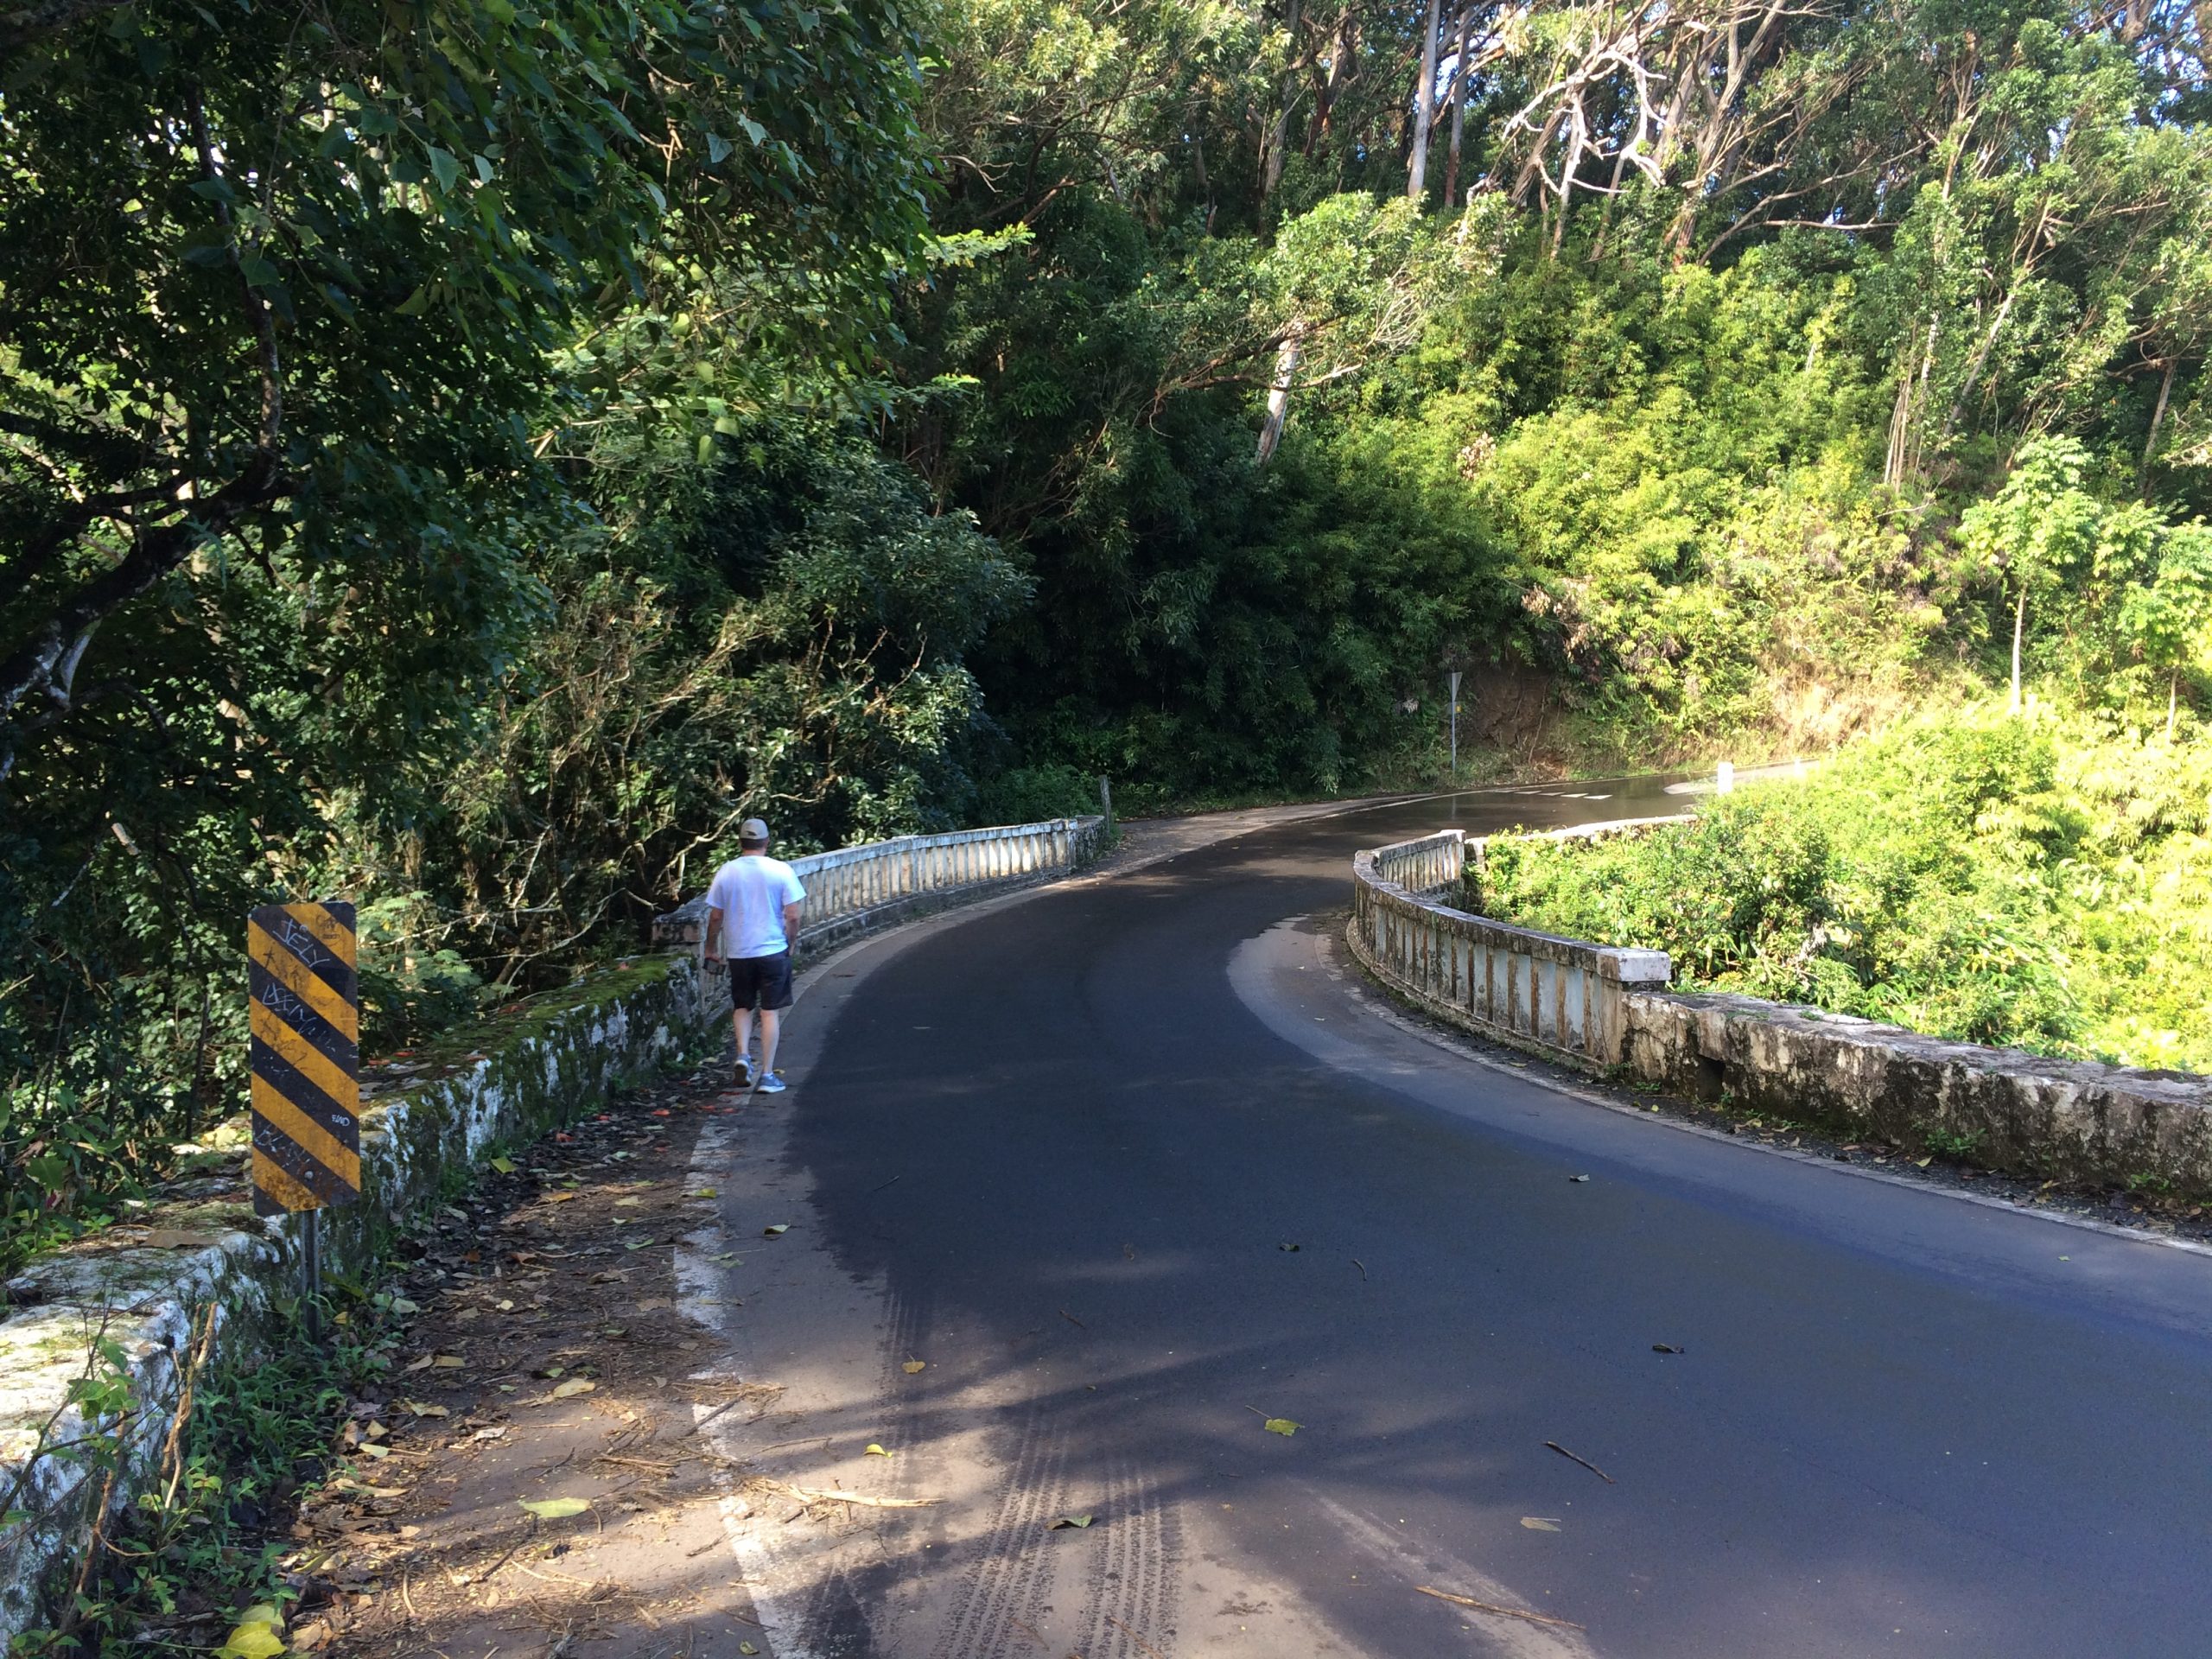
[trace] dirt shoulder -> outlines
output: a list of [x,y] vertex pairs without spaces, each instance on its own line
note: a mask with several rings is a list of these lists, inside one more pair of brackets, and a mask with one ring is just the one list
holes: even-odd
[[494,1653],[556,1656],[589,1639],[604,1657],[759,1652],[759,1628],[730,1555],[718,1506],[735,1483],[696,1431],[701,1412],[754,1412],[773,1395],[721,1372],[712,1337],[677,1313],[674,1249],[711,1204],[689,1171],[695,1141],[709,1120],[772,1109],[724,1090],[721,1061],[700,1071],[623,1097],[602,1114],[515,1156],[399,1243],[404,1259],[385,1284],[406,1335],[382,1387],[352,1402],[334,1476],[291,1526],[296,1548],[285,1564],[303,1598],[291,1630],[294,1646],[346,1655],[482,1659]]

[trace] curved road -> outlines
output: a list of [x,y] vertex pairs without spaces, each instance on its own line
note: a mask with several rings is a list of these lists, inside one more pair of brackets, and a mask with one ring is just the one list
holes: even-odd
[[[721,1178],[733,1260],[695,1273],[695,1293],[728,1306],[739,1370],[784,1392],[722,1448],[794,1484],[938,1501],[928,1510],[855,1505],[832,1527],[743,1504],[732,1529],[774,1656],[1198,1659],[1198,1656],[2179,1656],[2212,1649],[2212,1259],[1789,1159],[1577,1098],[1519,1071],[1452,1055],[1351,998],[1306,915],[1345,905],[1352,849],[1444,827],[1587,820],[1663,809],[1648,783],[1423,801],[1294,823],[910,931],[836,959],[795,1017],[794,1089],[773,1129],[701,1156]],[[1507,1617],[1420,1593],[1421,1586],[1564,1623]]]

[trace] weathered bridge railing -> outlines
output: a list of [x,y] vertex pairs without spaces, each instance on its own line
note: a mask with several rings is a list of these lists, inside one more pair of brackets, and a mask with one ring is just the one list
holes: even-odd
[[[1664,990],[1671,976],[1670,959],[1662,951],[1600,945],[1541,933],[1468,913],[1444,903],[1440,896],[1455,889],[1471,855],[1479,864],[1484,842],[1455,830],[1355,854],[1351,947],[1373,972],[1414,1001],[1461,1024],[1586,1067],[1616,1065],[1623,1059],[1627,1026],[1623,995],[1634,990]],[[1580,835],[1623,833],[1668,820],[1636,820],[1560,833]]]
[[[825,949],[852,937],[1001,886],[1008,888],[1070,871],[1095,857],[1105,838],[1106,819],[1096,816],[887,840],[836,849],[790,861],[807,892],[798,943],[801,955]],[[707,908],[703,894],[654,920],[653,940],[661,948],[703,947]]]

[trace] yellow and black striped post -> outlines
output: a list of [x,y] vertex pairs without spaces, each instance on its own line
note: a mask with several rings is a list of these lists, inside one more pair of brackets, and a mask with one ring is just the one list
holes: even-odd
[[359,1003],[354,907],[346,902],[262,906],[252,912],[248,928],[252,1133],[252,1179],[257,1211],[264,1216],[303,1211],[303,1268],[313,1331],[319,1273],[316,1211],[352,1203],[359,1193]]

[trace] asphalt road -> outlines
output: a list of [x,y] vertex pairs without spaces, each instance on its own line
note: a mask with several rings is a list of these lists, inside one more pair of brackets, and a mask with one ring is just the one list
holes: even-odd
[[[1629,816],[1679,804],[1633,785],[1584,785],[1577,795],[1465,795],[1271,829],[1125,875],[1059,888],[855,953],[799,1007],[784,1127],[730,1166],[731,1224],[757,1235],[762,1205],[789,1204],[795,1231],[728,1269],[744,1370],[786,1389],[784,1407],[728,1446],[789,1479],[938,1498],[927,1510],[867,1510],[810,1541],[764,1511],[741,1553],[776,1656],[1198,1659],[1196,1656],[2176,1656],[2212,1653],[2212,1259],[1788,1159],[1599,1105],[1439,1049],[1353,999],[1304,915],[1345,905],[1352,849],[1434,830]],[[1566,1623],[1509,1618],[1421,1594],[1423,1586]]]

